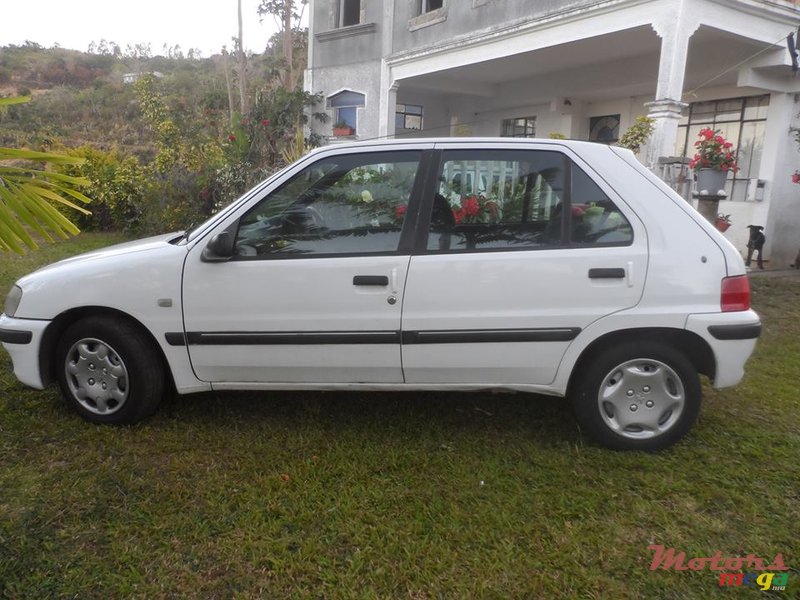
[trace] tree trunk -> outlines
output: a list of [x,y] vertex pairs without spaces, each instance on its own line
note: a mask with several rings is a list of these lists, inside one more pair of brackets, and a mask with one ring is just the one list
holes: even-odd
[[238,54],[239,72],[240,110],[242,116],[247,115],[247,89],[246,80],[247,60],[244,48],[243,39],[242,1],[238,0]]
[[284,0],[283,23],[283,52],[286,63],[286,72],[284,84],[287,91],[292,91],[295,86],[295,82],[293,60],[293,42],[292,19],[293,0]]
[[230,68],[229,55],[226,49],[223,46],[222,52],[224,69],[225,73],[227,92],[230,123],[232,127],[234,123],[234,104],[233,91]]

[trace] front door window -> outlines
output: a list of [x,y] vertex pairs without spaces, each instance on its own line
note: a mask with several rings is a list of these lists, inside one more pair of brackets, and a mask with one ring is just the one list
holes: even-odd
[[345,155],[323,159],[304,170],[252,208],[241,219],[236,239],[236,252],[239,257],[268,258],[393,253],[398,251],[408,206],[418,171],[420,151],[402,151],[397,152]]

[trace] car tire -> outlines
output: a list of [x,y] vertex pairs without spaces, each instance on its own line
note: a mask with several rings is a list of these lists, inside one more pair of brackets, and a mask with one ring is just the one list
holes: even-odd
[[69,326],[59,340],[56,350],[57,377],[62,396],[83,418],[91,422],[109,424],[133,424],[153,414],[159,405],[165,389],[165,371],[163,362],[152,341],[142,329],[126,320],[102,316],[82,319]]
[[628,342],[604,351],[589,362],[577,383],[573,399],[576,416],[583,429],[600,444],[613,449],[654,451],[668,447],[686,435],[697,419],[701,404],[702,391],[697,370],[683,353],[668,345],[652,342]]

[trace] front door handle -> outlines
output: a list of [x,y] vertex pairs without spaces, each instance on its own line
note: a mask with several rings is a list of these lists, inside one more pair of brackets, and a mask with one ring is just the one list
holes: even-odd
[[591,268],[588,273],[588,277],[591,279],[620,279],[625,278],[626,273],[624,268]]
[[353,277],[353,285],[358,286],[388,286],[389,282],[388,276],[368,275],[358,275]]

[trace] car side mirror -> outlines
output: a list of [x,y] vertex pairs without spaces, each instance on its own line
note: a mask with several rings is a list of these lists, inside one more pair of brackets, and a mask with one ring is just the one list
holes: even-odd
[[227,262],[233,257],[234,236],[227,230],[214,235],[203,250],[201,256],[202,262]]

